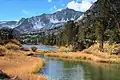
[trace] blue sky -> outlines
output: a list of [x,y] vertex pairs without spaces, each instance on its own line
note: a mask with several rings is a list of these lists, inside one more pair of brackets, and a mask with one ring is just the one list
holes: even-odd
[[96,0],[0,0],[0,21],[18,20],[19,20],[24,17],[24,18],[28,18],[30,17],[39,15],[43,13],[52,13],[56,11],[59,11],[63,9],[68,7],[69,8],[73,9],[77,11],[80,11],[85,12]]

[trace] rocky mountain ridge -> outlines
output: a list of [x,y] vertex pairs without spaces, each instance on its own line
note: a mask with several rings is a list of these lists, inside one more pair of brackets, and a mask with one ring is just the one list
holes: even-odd
[[65,9],[64,9],[60,11],[58,11],[52,14],[43,14],[38,16],[34,16],[30,18],[23,18],[17,22],[18,21],[10,21],[3,23],[5,22],[0,22],[0,27],[7,27],[14,28],[21,32],[22,33],[30,33],[30,32],[42,30],[42,31],[52,29],[57,27],[62,26],[68,21],[72,20],[76,20],[84,13],[82,12],[76,11],[72,9],[67,8]]

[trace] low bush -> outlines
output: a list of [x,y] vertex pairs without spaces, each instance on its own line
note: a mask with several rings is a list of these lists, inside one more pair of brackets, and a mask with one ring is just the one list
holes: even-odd
[[6,51],[8,50],[3,46],[0,46],[0,56],[4,56]]
[[62,56],[62,58],[69,58],[69,56]]
[[17,45],[13,43],[10,42],[6,44],[5,47],[10,50],[20,50],[20,47]]
[[1,54],[2,52],[6,52],[7,50],[4,46],[0,46],[0,50]]
[[72,50],[72,46],[64,47],[63,46],[59,48],[58,51],[61,52],[71,52]]
[[84,55],[83,60],[87,60],[87,56],[86,58]]
[[31,49],[33,52],[36,52],[37,48],[38,47],[32,46]]

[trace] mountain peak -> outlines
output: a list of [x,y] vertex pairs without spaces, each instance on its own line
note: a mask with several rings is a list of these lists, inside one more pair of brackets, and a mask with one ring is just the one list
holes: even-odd
[[65,10],[69,10],[76,11],[73,9],[71,9],[67,7],[68,8],[62,9]]
[[17,22],[16,26],[15,24],[16,28],[17,29],[22,33],[28,33],[34,31],[43,30],[47,30],[61,26],[63,26],[66,22],[71,20],[75,20],[81,16],[82,14],[82,12],[76,11],[72,9],[67,8],[65,9],[64,9],[60,11],[58,11],[52,14],[47,14],[43,13],[42,15],[34,16],[30,18],[23,18]]
[[76,11],[73,9],[71,9],[67,7],[68,8],[63,9],[60,11],[57,12],[69,11],[71,12],[71,11],[75,12],[79,12],[81,11]]

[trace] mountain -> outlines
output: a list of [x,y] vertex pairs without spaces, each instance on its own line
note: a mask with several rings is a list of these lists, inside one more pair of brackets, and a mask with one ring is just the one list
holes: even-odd
[[67,21],[74,20],[78,19],[83,13],[78,11],[76,11],[72,9],[67,8],[65,9],[64,9],[60,11],[58,11],[52,14],[43,14],[39,16],[35,16],[30,18],[23,18],[18,22],[17,22],[15,30],[16,29],[17,29],[22,33],[28,33],[34,31],[40,30],[44,31],[42,30],[47,30],[60,26],[64,25]]
[[30,18],[22,18],[21,20],[17,21],[1,21],[0,24],[0,28],[8,27],[9,28],[14,28],[21,32],[22,33],[28,33],[38,31],[43,31],[55,28],[61,26],[62,26],[68,21],[72,20],[76,20],[84,13],[82,12],[76,11],[72,9],[67,8],[65,9],[64,9],[60,11],[58,11],[52,14],[43,14],[38,16],[34,16]]
[[0,24],[0,28],[8,27],[9,28],[14,28],[17,22],[18,21],[1,21]]

